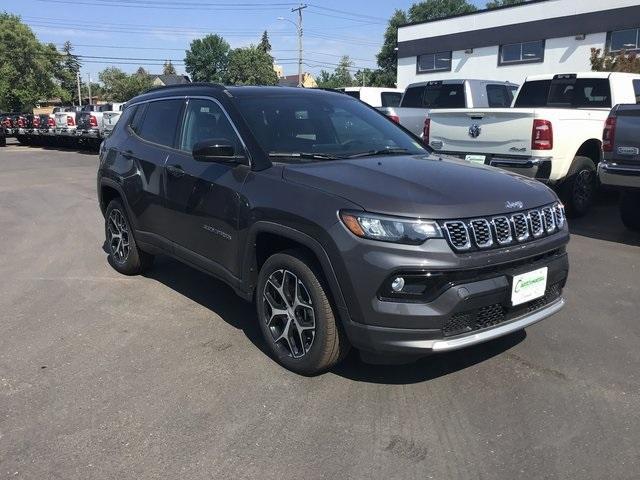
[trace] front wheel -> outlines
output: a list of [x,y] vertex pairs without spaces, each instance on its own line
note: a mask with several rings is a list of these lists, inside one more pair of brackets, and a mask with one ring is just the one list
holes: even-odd
[[260,272],[256,294],[257,312],[261,330],[267,344],[275,359],[287,369],[305,375],[313,375],[327,370],[344,358],[349,349],[348,342],[335,317],[324,282],[322,275],[315,266],[296,251],[289,251],[276,254],[267,259]]
[[565,206],[567,215],[571,217],[580,217],[586,214],[590,208],[594,200],[597,188],[597,181],[596,168],[594,163],[590,158],[578,156],[574,158],[572,166],[566,179],[562,185],[560,191],[560,195]]
[[629,230],[640,232],[640,191],[626,191],[622,193],[620,201],[620,213],[622,221]]

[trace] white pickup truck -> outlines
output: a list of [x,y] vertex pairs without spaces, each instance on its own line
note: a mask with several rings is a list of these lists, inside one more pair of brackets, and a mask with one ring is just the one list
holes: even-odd
[[515,91],[519,88],[517,84],[506,82],[486,80],[458,79],[431,81],[410,84],[403,94],[398,107],[378,108],[381,112],[419,137],[422,133],[425,118],[434,109],[453,109],[499,107],[509,107],[513,100]]
[[435,150],[471,161],[504,168],[540,180],[557,188],[569,214],[576,216],[586,213],[592,202],[597,186],[596,167],[601,158],[602,133],[605,122],[613,105],[621,103],[636,103],[636,88],[640,90],[640,75],[604,72],[533,76],[527,78],[517,94],[513,108],[445,110],[432,111],[424,123],[423,140]]

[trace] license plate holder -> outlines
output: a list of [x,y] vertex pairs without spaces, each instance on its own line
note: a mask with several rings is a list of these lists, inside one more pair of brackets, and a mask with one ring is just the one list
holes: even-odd
[[543,267],[538,269],[513,276],[511,284],[511,302],[512,306],[517,306],[542,297],[545,295],[548,278],[548,267]]

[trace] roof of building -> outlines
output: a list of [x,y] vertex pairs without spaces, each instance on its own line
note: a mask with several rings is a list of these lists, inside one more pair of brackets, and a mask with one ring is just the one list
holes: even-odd
[[149,76],[151,76],[152,80],[158,79],[165,85],[169,85],[186,84],[191,82],[188,76],[184,75],[166,75],[162,74],[158,75],[153,74]]
[[398,29],[399,28],[422,24],[425,24],[449,19],[454,18],[475,15],[491,11],[513,8],[521,7],[529,4],[536,3],[544,2],[550,0],[524,0],[522,3],[502,5],[498,7],[479,9],[472,12],[462,13],[435,18],[429,20],[421,21],[410,22],[403,24],[399,25]]

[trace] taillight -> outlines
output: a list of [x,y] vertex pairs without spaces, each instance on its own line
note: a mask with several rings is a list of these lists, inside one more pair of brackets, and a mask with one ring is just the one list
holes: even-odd
[[603,151],[608,152],[612,152],[614,147],[615,139],[615,133],[617,121],[616,117],[608,117],[605,123],[603,132],[602,145]]
[[67,126],[75,126],[75,121],[73,117],[71,116],[67,116]]
[[98,127],[98,124],[97,119],[94,115],[90,115],[90,125],[93,129],[93,127]]
[[430,118],[426,118],[424,122],[423,129],[422,138],[423,142],[425,145],[429,145],[430,137],[430,122],[431,122]]
[[399,116],[395,115],[389,115],[388,118],[389,118],[394,122],[399,124],[400,123],[400,119]]
[[50,117],[49,116],[47,123],[48,127],[55,127],[55,119]]
[[25,118],[23,117],[19,117],[17,122],[18,126],[18,127],[23,128],[25,127]]
[[40,118],[38,117],[34,117],[33,122],[33,124],[34,128],[38,128],[40,125]]
[[532,140],[531,146],[532,150],[549,150],[553,149],[553,133],[552,124],[549,120],[533,119]]

